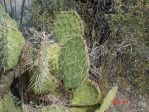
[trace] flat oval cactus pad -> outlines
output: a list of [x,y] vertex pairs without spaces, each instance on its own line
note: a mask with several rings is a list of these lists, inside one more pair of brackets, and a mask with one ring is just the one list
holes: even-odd
[[87,75],[88,77],[89,65],[89,59],[87,47],[82,37],[78,36],[75,37],[70,39],[62,46],[60,53],[61,51],[61,54],[59,56],[59,61],[58,59],[59,65],[60,73],[65,86],[68,89],[72,89],[78,87],[85,79]]
[[81,105],[85,106],[90,105],[94,105],[98,103],[101,97],[101,93],[99,89],[97,84],[94,82],[87,80],[89,81],[87,81],[80,85],[77,89],[73,90],[73,94],[72,105],[76,105],[83,106]]
[[54,30],[56,38],[60,43],[63,43],[69,39],[77,35],[79,35],[83,36],[84,34],[84,27],[83,22],[77,13],[78,12],[72,11],[68,11],[64,12],[61,12],[56,18],[54,22]]

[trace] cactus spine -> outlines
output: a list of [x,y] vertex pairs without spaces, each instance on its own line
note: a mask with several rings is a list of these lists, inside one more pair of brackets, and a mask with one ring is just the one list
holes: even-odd
[[33,87],[34,92],[37,94],[45,94],[49,93],[49,92],[54,90],[57,86],[57,80],[50,74],[49,69],[49,58],[48,54],[49,44],[47,36],[43,35],[43,37],[41,41],[40,49],[37,57],[35,60],[34,66],[30,71],[30,77],[31,87]]

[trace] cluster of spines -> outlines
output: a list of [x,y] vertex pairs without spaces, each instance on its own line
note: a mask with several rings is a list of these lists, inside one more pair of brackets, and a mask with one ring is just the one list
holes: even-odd
[[38,55],[35,60],[34,65],[30,70],[29,72],[30,76],[30,86],[36,94],[47,94],[51,91],[56,88],[57,84],[56,79],[50,74],[49,65],[49,54],[48,56],[49,44],[48,38],[44,33],[43,36],[41,39],[40,48],[37,55]]

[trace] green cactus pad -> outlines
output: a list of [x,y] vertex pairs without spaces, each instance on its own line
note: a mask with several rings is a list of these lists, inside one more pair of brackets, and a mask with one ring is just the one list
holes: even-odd
[[48,51],[49,59],[50,73],[53,75],[57,74],[58,70],[59,72],[58,65],[58,57],[60,53],[60,47],[57,43],[53,43],[55,44],[50,45],[50,47]]
[[1,68],[2,66],[4,69],[4,71],[6,71],[10,70],[17,65],[20,57],[21,52],[25,43],[25,40],[21,33],[17,30],[10,27],[8,27],[4,25],[3,26],[0,22],[0,54],[1,52],[0,59]]
[[12,27],[18,29],[17,23],[12,19],[11,19],[7,13],[5,11],[1,5],[0,6],[0,23],[3,22],[4,22],[8,25],[6,26]]
[[3,99],[2,98],[2,102],[3,106],[2,104],[3,108],[2,106],[2,111],[0,111],[1,112],[23,112],[20,107],[18,107],[15,103],[15,97],[13,97],[13,96],[10,92],[6,94],[5,95]]
[[41,112],[67,112],[64,107],[54,106],[50,105],[52,106],[48,106],[41,109]]
[[28,69],[33,63],[33,47],[31,43],[32,42],[26,41],[22,50],[19,62],[17,68],[15,76],[16,75],[23,74],[27,69],[28,71]]
[[62,46],[62,47],[60,52],[62,53],[59,55],[59,65],[60,73],[62,77],[62,79],[66,88],[68,89],[72,89],[78,87],[88,75],[89,67],[89,59],[87,47],[82,37],[78,36],[75,37],[70,39]]
[[29,73],[30,77],[30,83],[31,81],[30,86],[30,87],[34,89],[33,90],[35,94],[47,94],[54,90],[55,90],[58,85],[58,83],[56,79],[56,78],[51,75],[50,76],[50,71],[48,75],[46,73],[46,77],[45,74],[41,74],[43,75],[42,77],[40,73],[40,76],[38,72],[39,71],[38,67],[34,67]]
[[112,88],[104,99],[101,105],[101,106],[97,112],[105,112],[110,106],[112,101],[116,95],[116,94],[118,90],[118,86],[116,86]]
[[37,57],[34,63],[34,67],[32,67],[29,73],[30,77],[30,87],[33,87],[34,92],[37,94],[48,94],[49,92],[54,90],[58,85],[57,80],[50,74],[49,67],[49,57],[48,53],[49,45],[48,38],[45,36],[46,37],[42,38],[39,52]]
[[60,43],[61,44],[62,44],[67,40],[70,38],[73,38],[74,36],[79,35],[83,36],[84,34],[84,27],[83,22],[77,13],[73,11],[69,11],[65,12],[61,12],[56,18],[54,22],[54,30],[56,38]]
[[77,89],[73,90],[73,94],[72,105],[79,105],[81,106],[94,105],[98,103],[101,97],[101,93],[99,89],[97,84],[94,82],[87,80],[89,81],[87,81],[80,85]]

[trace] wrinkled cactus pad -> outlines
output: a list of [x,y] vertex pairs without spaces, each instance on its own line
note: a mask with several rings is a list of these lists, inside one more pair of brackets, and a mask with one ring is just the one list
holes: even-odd
[[95,82],[91,81],[87,80],[89,81],[87,81],[82,84],[76,89],[73,90],[73,94],[72,105],[83,105],[85,106],[90,105],[94,105],[98,103],[101,97],[101,93],[99,89],[97,84]]
[[65,86],[68,89],[72,89],[78,87],[88,75],[89,67],[89,59],[87,47],[82,37],[80,36],[76,36],[76,37],[69,39],[62,47],[60,51],[62,53],[59,56],[59,61],[58,59],[59,65],[60,73]]
[[78,12],[71,11],[67,11],[65,12],[61,12],[56,18],[54,22],[54,30],[56,38],[60,43],[64,43],[66,41],[70,38],[72,38],[77,35],[79,35],[83,36],[84,34],[84,27],[83,22],[77,13]]

